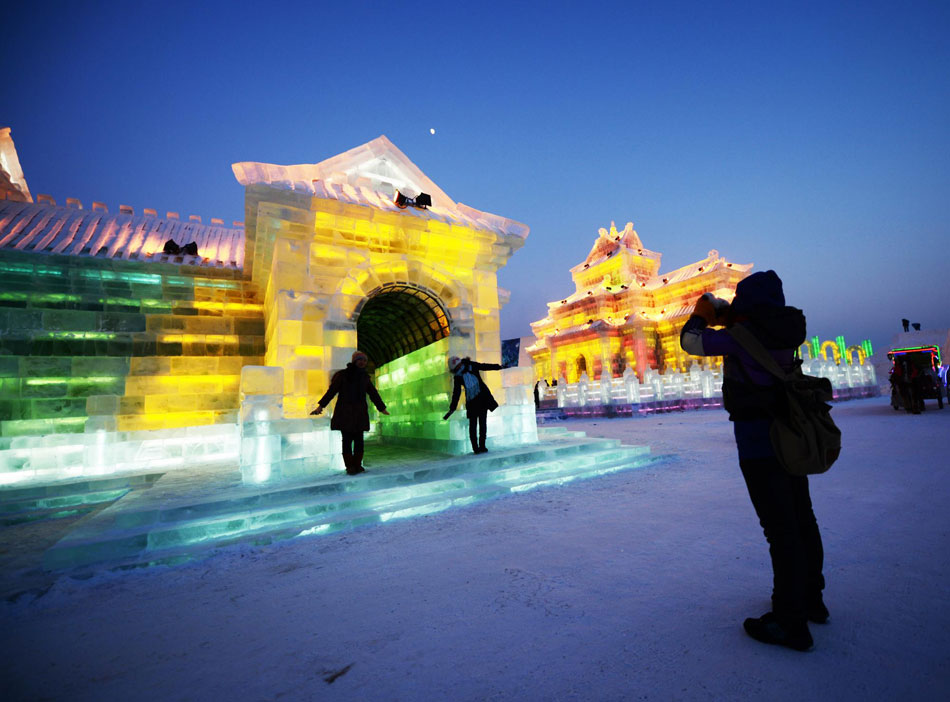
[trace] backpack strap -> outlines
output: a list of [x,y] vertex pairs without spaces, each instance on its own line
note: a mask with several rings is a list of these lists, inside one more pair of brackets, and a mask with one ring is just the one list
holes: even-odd
[[788,375],[779,365],[758,339],[746,328],[738,324],[726,330],[740,346],[747,351],[756,362],[766,370],[781,380],[786,380]]

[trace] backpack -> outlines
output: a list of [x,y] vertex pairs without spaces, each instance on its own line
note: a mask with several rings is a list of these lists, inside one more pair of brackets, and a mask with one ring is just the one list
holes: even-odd
[[766,370],[779,379],[775,387],[777,398],[771,416],[770,439],[777,458],[785,470],[791,475],[802,476],[826,472],[837,459],[841,450],[841,433],[830,416],[830,402],[833,397],[831,382],[827,379],[803,374],[799,359],[792,371],[786,373],[751,332],[739,324],[728,330],[732,337]]

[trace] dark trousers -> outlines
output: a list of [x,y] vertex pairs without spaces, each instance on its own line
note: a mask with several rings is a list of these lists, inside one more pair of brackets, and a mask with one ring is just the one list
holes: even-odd
[[342,431],[342,450],[344,462],[348,469],[351,467],[351,462],[355,459],[357,467],[361,463],[364,450],[364,437],[362,431],[352,432]]
[[468,415],[470,440],[473,450],[484,449],[486,440],[487,428],[487,418],[488,410],[483,408],[478,410],[471,410]]
[[776,616],[804,621],[809,602],[819,599],[825,584],[822,573],[823,551],[820,533],[813,511],[809,493],[807,477],[789,475],[774,458],[740,460],[740,466],[754,507],[768,542],[773,571],[772,605]]

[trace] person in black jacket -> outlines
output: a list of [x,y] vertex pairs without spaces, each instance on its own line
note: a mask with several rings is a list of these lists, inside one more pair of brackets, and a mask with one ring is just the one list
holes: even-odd
[[480,370],[501,370],[503,366],[496,364],[485,364],[474,362],[468,357],[460,359],[455,356],[448,358],[449,371],[454,375],[454,388],[449,410],[442,419],[447,420],[456,409],[464,385],[466,396],[466,411],[469,422],[469,433],[474,454],[486,453],[487,413],[497,408],[498,404],[480,376]]
[[700,356],[723,356],[723,403],[733,424],[740,466],[751,500],[767,539],[773,568],[772,610],[761,617],[745,619],[745,632],[759,641],[782,645],[798,650],[808,650],[814,644],[806,622],[825,623],[829,616],[823,601],[823,550],[820,533],[812,508],[807,477],[791,475],[783,469],[775,455],[770,438],[771,414],[775,408],[774,377],[751,358],[750,354],[725,330],[710,329],[712,325],[742,325],[751,331],[784,370],[789,371],[799,362],[794,353],[806,338],[805,317],[801,310],[786,305],[781,280],[772,270],[753,274],[739,282],[733,302],[727,309],[718,312],[709,296],[701,297],[681,333],[681,347],[689,354]]
[[366,395],[368,395],[381,414],[389,414],[369,375],[365,370],[369,358],[361,351],[355,351],[345,369],[334,374],[327,392],[319,401],[318,406],[310,415],[320,415],[335,395],[339,395],[331,421],[331,429],[341,431],[343,456],[347,474],[354,475],[364,472],[362,461],[364,450],[363,433],[369,430],[369,418]]

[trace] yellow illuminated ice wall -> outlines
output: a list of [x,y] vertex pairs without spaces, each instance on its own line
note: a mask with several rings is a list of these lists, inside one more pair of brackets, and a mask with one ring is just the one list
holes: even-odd
[[619,377],[628,366],[642,379],[644,371],[649,368],[665,371],[686,371],[694,361],[702,364],[720,364],[722,359],[699,359],[687,355],[680,349],[679,334],[700,294],[708,291],[726,300],[733,299],[737,283],[747,275],[753,264],[730,263],[713,250],[702,260],[667,273],[660,274],[661,254],[645,248],[630,222],[620,232],[612,222],[609,230],[602,228],[586,260],[570,270],[576,290],[563,299],[548,303],[548,315],[531,325],[537,341],[527,350],[534,361],[536,379],[561,379],[574,384],[584,373],[591,380],[607,377]]
[[[327,388],[333,372],[343,368],[357,348],[367,353],[383,399],[391,405],[392,416],[380,418],[379,433],[383,439],[413,445],[449,446],[450,424],[439,429],[451,386],[445,363],[447,355],[469,356],[483,362],[500,363],[499,310],[507,295],[497,287],[497,272],[523,243],[529,230],[525,225],[454,202],[384,136],[319,164],[288,166],[240,162],[232,167],[239,182],[246,187],[246,229],[245,272],[263,293],[265,325],[265,365],[283,368],[283,414],[289,418],[307,416]],[[393,203],[397,192],[412,198],[424,192],[431,197],[431,207],[398,207]],[[504,398],[499,374],[487,373],[484,378],[498,398]],[[414,360],[406,368],[391,365],[412,353]],[[450,452],[460,450],[452,438]]]

